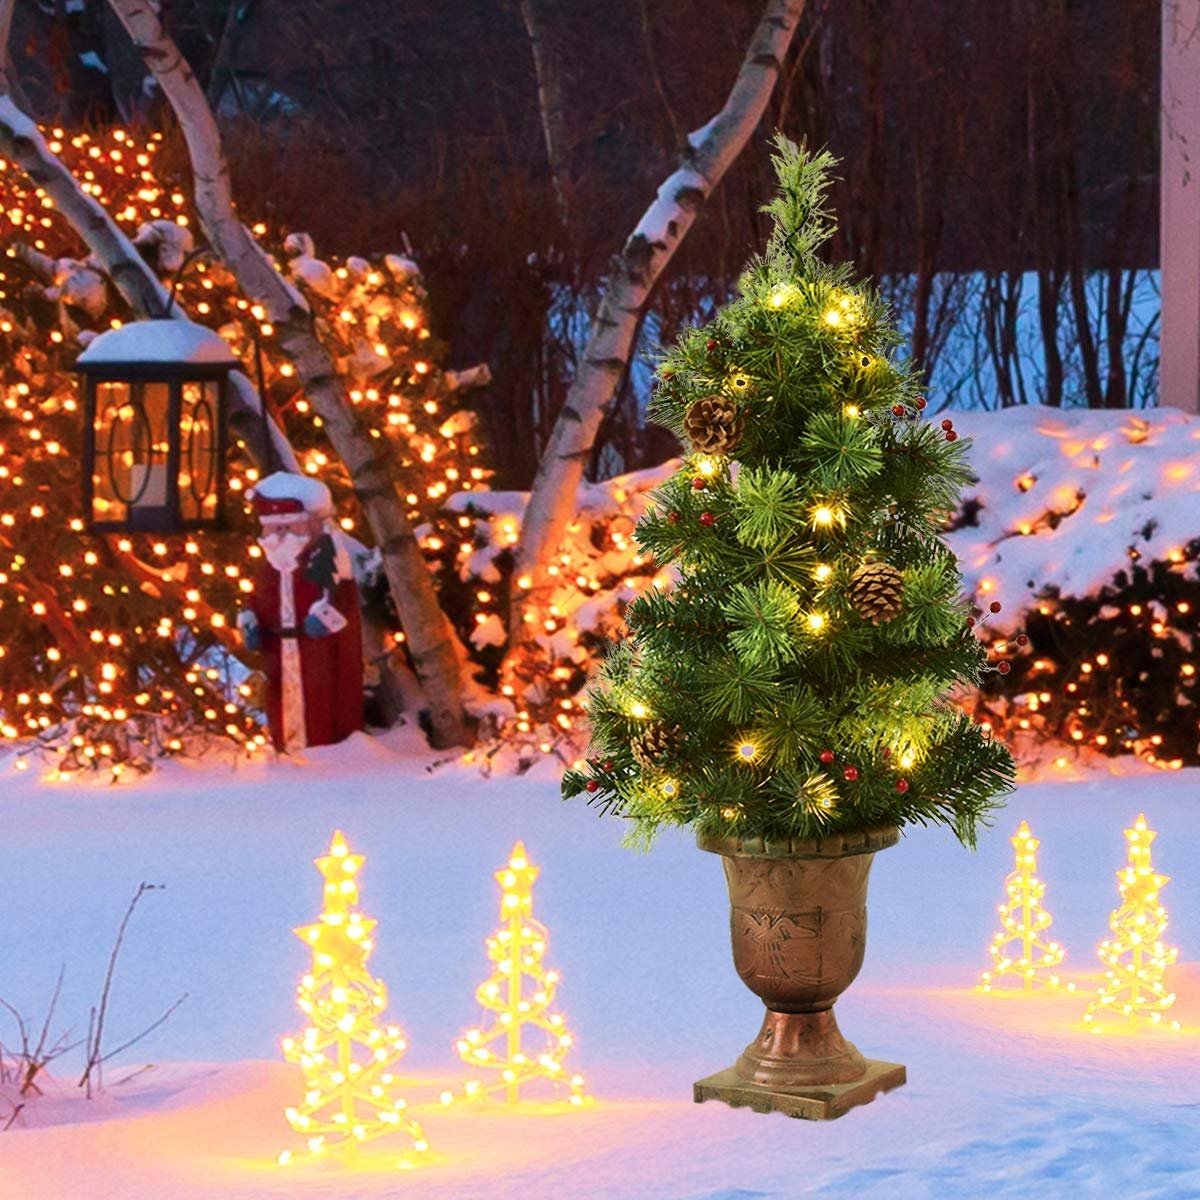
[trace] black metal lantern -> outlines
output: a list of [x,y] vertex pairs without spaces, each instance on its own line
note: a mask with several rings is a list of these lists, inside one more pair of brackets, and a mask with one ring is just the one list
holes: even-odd
[[221,524],[226,488],[228,378],[238,364],[224,340],[210,329],[182,321],[162,319],[128,324],[97,336],[76,360],[84,395],[85,431],[83,471],[84,516],[89,528],[96,531],[169,533],[216,527]]

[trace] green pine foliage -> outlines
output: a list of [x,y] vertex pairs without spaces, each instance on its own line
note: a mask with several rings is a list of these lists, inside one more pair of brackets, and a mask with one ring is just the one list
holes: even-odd
[[[737,423],[725,423],[729,456],[689,453],[637,528],[642,547],[678,573],[675,587],[641,596],[627,610],[630,637],[613,646],[588,693],[594,752],[584,769],[567,772],[562,789],[632,821],[632,841],[647,843],[663,824],[693,825],[701,834],[803,837],[886,824],[945,823],[967,845],[1015,776],[1009,752],[945,702],[955,685],[977,683],[986,669],[986,650],[969,626],[956,560],[939,536],[967,478],[966,444],[924,417],[918,378],[894,356],[900,340],[876,291],[816,257],[834,227],[825,200],[832,157],[809,154],[779,136],[775,156],[781,192],[767,208],[775,223],[766,255],[749,264],[735,299],[707,327],[687,330],[660,363],[651,416],[690,444],[686,419],[695,402],[716,395],[736,404]],[[855,587],[855,572],[868,563],[888,565],[896,603],[874,611]],[[656,725],[673,736],[653,738],[654,755],[631,753],[632,742]]]

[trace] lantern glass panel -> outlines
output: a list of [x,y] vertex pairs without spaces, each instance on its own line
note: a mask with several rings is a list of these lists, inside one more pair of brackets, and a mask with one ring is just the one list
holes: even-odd
[[211,381],[183,383],[180,421],[181,449],[178,480],[181,518],[186,521],[214,519],[218,516],[220,460],[220,440],[218,435],[219,393],[220,383]]
[[97,383],[94,427],[95,443],[92,519],[99,522],[128,521],[133,527],[152,524],[163,517],[168,505],[169,386],[160,382],[105,381]]

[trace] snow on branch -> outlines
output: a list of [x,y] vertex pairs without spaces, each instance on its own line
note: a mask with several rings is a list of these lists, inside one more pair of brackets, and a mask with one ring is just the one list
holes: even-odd
[[492,381],[492,375],[490,367],[487,363],[482,363],[460,370],[446,370],[443,376],[447,386],[452,392],[464,392],[481,388],[488,386]]
[[45,190],[100,263],[133,310],[142,318],[159,316],[166,310],[168,291],[100,203],[81,189],[77,181],[49,148],[35,122],[17,108],[8,95],[0,95],[0,152],[13,160],[37,186]]

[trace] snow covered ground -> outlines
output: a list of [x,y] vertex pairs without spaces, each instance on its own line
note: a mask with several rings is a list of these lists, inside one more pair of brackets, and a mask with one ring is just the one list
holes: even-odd
[[[620,849],[621,826],[558,799],[555,775],[487,780],[458,765],[429,774],[410,744],[358,739],[311,755],[307,765],[170,766],[138,785],[107,789],[45,783],[0,764],[4,886],[0,891],[0,995],[36,1020],[65,962],[61,1021],[83,1031],[121,914],[139,881],[166,885],[141,901],[123,953],[113,1001],[112,1044],[144,1027],[183,991],[190,996],[171,1020],[108,1072],[106,1094],[89,1103],[76,1097],[72,1061],[62,1064],[62,1086],[26,1109],[0,1140],[0,1199],[15,1200],[213,1200],[410,1197],[434,1200],[584,1197],[612,1200],[792,1200],[796,1197],[1200,1197],[1200,772],[1148,774],[1135,764],[1114,764],[1129,773],[1024,785],[974,857],[943,831],[915,831],[874,865],[867,966],[838,1008],[843,1029],[868,1054],[908,1064],[909,1085],[830,1125],[690,1103],[692,1080],[730,1063],[756,1030],[761,1009],[733,972],[727,941],[727,904],[719,863],[677,835],[644,856]],[[300,1026],[292,995],[307,955],[290,930],[319,911],[319,876],[311,864],[337,826],[368,856],[361,882],[365,910],[380,920],[372,968],[390,984],[393,1016],[410,1035],[403,1071],[435,1152],[430,1165],[408,1174],[274,1166],[274,1154],[295,1142],[282,1114],[301,1082],[278,1054],[278,1037]],[[1008,837],[1023,817],[1042,840],[1041,872],[1070,973],[1093,972],[1125,849],[1122,831],[1142,809],[1159,833],[1155,864],[1175,878],[1162,892],[1182,961],[1176,972],[1182,1035],[1104,1040],[1076,1028],[1082,999],[1027,1002],[972,994],[1012,860]],[[577,1040],[574,1062],[599,1100],[583,1112],[441,1110],[434,1097],[461,1073],[451,1043],[477,1017],[472,991],[488,970],[482,942],[497,921],[494,871],[520,837],[542,869],[534,909],[552,931],[547,961],[564,974],[559,996]]]

